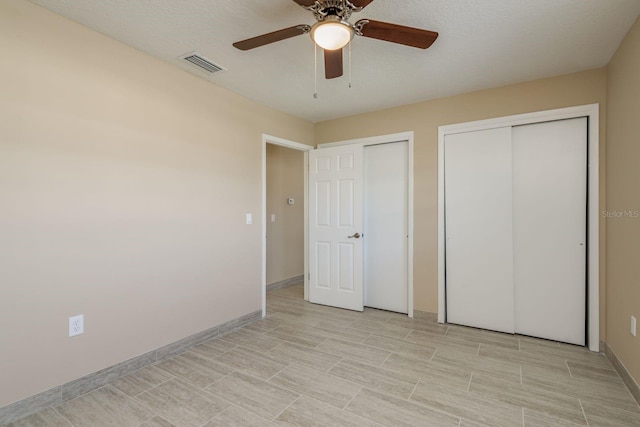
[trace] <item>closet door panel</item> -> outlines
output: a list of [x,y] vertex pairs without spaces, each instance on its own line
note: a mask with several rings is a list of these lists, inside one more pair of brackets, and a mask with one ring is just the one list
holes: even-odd
[[587,122],[586,118],[573,119],[513,127],[513,226],[515,281],[514,291],[515,313],[515,329],[517,333],[581,345],[585,345],[586,289],[586,215],[587,193],[586,182]]
[[405,141],[367,146],[364,149],[364,231],[363,235],[364,253],[365,306],[402,313],[408,313],[408,217],[407,213],[408,171],[408,143]]
[[445,139],[445,181],[446,285],[447,322],[512,333],[514,332],[513,302],[512,172],[511,127],[448,135]]

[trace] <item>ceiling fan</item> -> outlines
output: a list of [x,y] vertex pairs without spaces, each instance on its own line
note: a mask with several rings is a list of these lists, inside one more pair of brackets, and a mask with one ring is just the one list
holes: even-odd
[[359,12],[374,0],[292,0],[297,4],[312,12],[317,22],[313,25],[298,25],[237,42],[232,46],[245,51],[300,35],[310,33],[312,39],[316,45],[324,50],[325,78],[330,79],[343,76],[343,55],[342,48],[348,44],[355,35],[367,37],[423,49],[430,47],[438,37],[438,33],[426,30],[372,20],[362,19],[353,24],[348,21],[353,12]]

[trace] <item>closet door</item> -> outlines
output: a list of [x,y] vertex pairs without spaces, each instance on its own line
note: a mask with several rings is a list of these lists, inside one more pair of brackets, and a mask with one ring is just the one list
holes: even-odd
[[407,181],[408,166],[407,155],[408,143],[405,141],[367,146],[364,149],[364,231],[363,235],[364,253],[365,306],[403,313],[408,313],[408,291],[407,272],[408,248]]
[[513,127],[513,226],[515,281],[515,329],[517,333],[581,345],[585,345],[586,291],[586,216],[587,194],[586,182],[587,172],[587,118],[573,119]]
[[447,322],[506,332],[514,333],[513,287],[512,179],[511,127],[471,132],[445,136],[445,178],[446,276]]

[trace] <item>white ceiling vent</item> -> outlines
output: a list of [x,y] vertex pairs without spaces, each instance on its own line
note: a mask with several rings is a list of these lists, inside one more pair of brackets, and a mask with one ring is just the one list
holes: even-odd
[[188,62],[193,66],[196,67],[201,71],[211,74],[221,71],[226,69],[214,63],[208,59],[196,52],[191,52],[181,56],[178,58]]

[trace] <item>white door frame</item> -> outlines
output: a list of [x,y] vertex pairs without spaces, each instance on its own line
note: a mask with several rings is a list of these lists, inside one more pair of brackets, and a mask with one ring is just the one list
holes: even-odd
[[266,134],[262,134],[262,191],[262,255],[261,278],[262,302],[262,317],[266,317],[266,237],[267,211],[266,200],[267,196],[266,157],[266,148],[267,144],[271,144],[297,150],[304,152],[303,168],[304,184],[304,299],[308,301],[308,260],[307,256],[308,232],[308,151],[313,149],[313,146],[307,145]]
[[[407,269],[408,293],[407,297],[408,305],[408,317],[414,317],[413,270],[414,226],[414,144],[414,131],[410,131],[400,133],[370,137],[349,140],[319,144],[317,148],[324,148],[350,144],[359,144],[364,146],[405,141],[408,141],[408,172],[408,198],[407,202],[408,218],[408,252]],[[308,283],[305,279],[305,300],[308,293]],[[309,263],[305,261],[305,266]],[[305,253],[305,260],[307,255]]]
[[587,295],[588,301],[588,345],[590,350],[598,353],[599,349],[599,239],[599,103],[580,106],[550,110],[457,124],[444,126],[440,126],[438,132],[438,322],[444,323],[446,319],[445,276],[445,240],[444,169],[444,143],[446,135],[501,127],[522,125],[550,121],[582,117],[588,117],[588,170],[587,174],[588,196],[588,205],[587,209],[588,219],[587,229],[588,237]]

